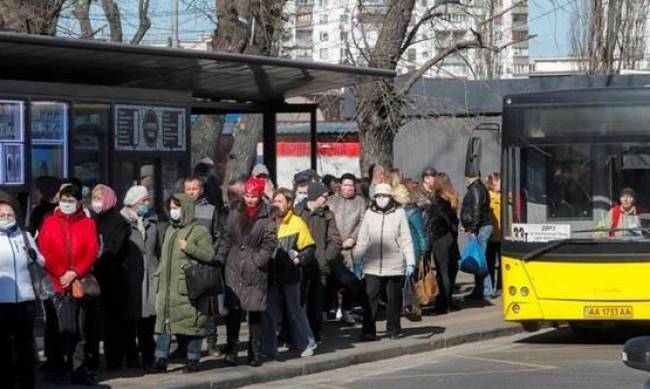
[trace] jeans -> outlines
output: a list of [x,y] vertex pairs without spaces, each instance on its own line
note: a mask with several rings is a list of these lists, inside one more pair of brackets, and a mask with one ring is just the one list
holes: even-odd
[[[200,337],[177,335],[177,338],[186,340],[187,348],[187,359],[190,361],[197,361],[200,359],[201,355],[202,338]],[[156,359],[168,359],[170,352],[172,338],[172,334],[167,333],[159,334],[155,349],[154,355]]]
[[[480,275],[475,275],[475,279],[474,292],[472,292],[478,296],[488,296],[492,295],[493,291],[492,285],[493,281],[488,271],[487,273]],[[487,254],[487,248],[489,240],[492,235],[494,227],[490,225],[480,227],[477,237],[479,243],[484,254]]]
[[366,292],[369,302],[369,311],[364,313],[364,322],[367,321],[368,325],[364,325],[363,334],[376,335],[376,321],[379,304],[382,294],[385,291],[387,299],[386,306],[386,313],[387,319],[386,330],[389,335],[396,334],[401,331],[400,319],[402,307],[404,276],[391,276],[383,277],[367,274],[365,276],[366,288]]
[[306,314],[300,305],[300,284],[298,282],[272,286],[269,289],[269,294],[267,302],[267,311],[264,312],[262,318],[262,352],[273,357],[277,352],[277,325],[282,319],[283,310],[286,310],[287,323],[289,327],[292,343],[296,350],[303,350],[315,342],[314,336],[309,325]]
[[0,304],[0,348],[0,381],[4,387],[14,388],[17,382],[20,389],[30,389],[35,387],[34,377],[35,373],[34,369],[36,361],[35,347],[33,334],[36,309],[39,303],[31,301],[19,303],[4,303]]

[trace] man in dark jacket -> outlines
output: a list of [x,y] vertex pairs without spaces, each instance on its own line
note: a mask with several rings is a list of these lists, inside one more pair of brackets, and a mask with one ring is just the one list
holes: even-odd
[[[488,243],[493,231],[493,227],[490,215],[489,196],[487,189],[480,179],[480,174],[477,170],[475,175],[466,177],[469,184],[461,206],[461,222],[465,232],[469,234],[470,239],[478,239],[484,254],[486,251]],[[482,299],[484,295],[492,295],[492,283],[487,275],[475,275],[475,286],[473,291],[468,297],[474,299]]]
[[[184,193],[190,196],[194,202],[195,208],[195,216],[199,224],[207,228],[213,239],[213,245],[216,251],[219,240],[221,227],[220,225],[221,217],[219,214],[219,209],[214,205],[210,204],[204,195],[204,188],[199,177],[189,177],[184,180]],[[208,333],[207,338],[208,352],[214,356],[218,356],[220,353],[217,344],[217,338],[216,317],[215,312],[212,312],[207,329]],[[181,343],[174,353],[173,357],[181,357],[185,355],[184,347]],[[210,304],[211,307],[216,307],[216,304]],[[216,301],[216,295],[213,300]]]
[[322,183],[310,183],[308,189],[307,199],[295,207],[295,213],[303,218],[308,225],[316,246],[314,255],[318,263],[311,266],[306,266],[303,278],[303,293],[306,293],[307,307],[307,315],[316,341],[320,341],[320,334],[323,318],[327,313],[327,300],[326,296],[328,275],[335,261],[341,259],[341,237],[337,228],[334,214],[326,205],[329,195],[328,189]]

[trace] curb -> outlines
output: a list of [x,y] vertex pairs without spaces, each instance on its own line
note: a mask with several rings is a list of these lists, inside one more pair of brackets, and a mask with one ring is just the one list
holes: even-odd
[[238,388],[249,385],[286,379],[347,367],[353,365],[384,360],[406,355],[426,352],[471,343],[509,336],[525,332],[521,325],[505,323],[501,326],[483,331],[476,331],[444,337],[429,339],[404,339],[400,341],[382,341],[366,346],[362,349],[340,351],[319,355],[305,359],[297,359],[275,364],[271,366],[267,365],[260,368],[253,368],[244,366],[236,371],[211,373],[204,376],[182,382],[161,382],[161,387],[172,389],[229,389]]

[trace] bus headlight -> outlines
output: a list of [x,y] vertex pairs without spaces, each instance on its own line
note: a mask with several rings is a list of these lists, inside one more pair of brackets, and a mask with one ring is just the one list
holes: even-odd
[[509,290],[509,294],[513,296],[516,294],[517,290],[518,289],[514,286],[510,286],[508,290]]
[[520,290],[521,295],[524,297],[528,296],[529,292],[529,289],[526,287],[522,287]]
[[514,304],[512,307],[512,312],[516,314],[518,314],[520,311],[520,306],[518,304]]

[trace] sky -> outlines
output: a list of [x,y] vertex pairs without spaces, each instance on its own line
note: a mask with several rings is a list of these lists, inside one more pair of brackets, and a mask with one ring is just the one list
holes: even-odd
[[[571,15],[578,0],[528,0],[529,20],[529,33],[538,35],[530,41],[529,56],[534,57],[562,56],[569,54],[570,48],[568,37]],[[214,0],[179,0],[179,31],[181,40],[197,40],[202,35],[209,35],[214,29],[216,24],[204,13],[213,7]],[[165,44],[171,33],[171,0],[150,0],[149,14],[153,25],[144,38],[146,44]],[[129,40],[137,27],[138,14],[137,9],[139,0],[115,0],[121,9],[123,16],[123,27],[126,36],[125,40]],[[67,32],[73,33],[79,30],[69,8],[64,15],[59,32],[63,34]],[[95,29],[99,29],[106,23],[99,5],[94,5],[92,11],[91,20]],[[98,31],[98,36],[102,36],[106,29]]]

